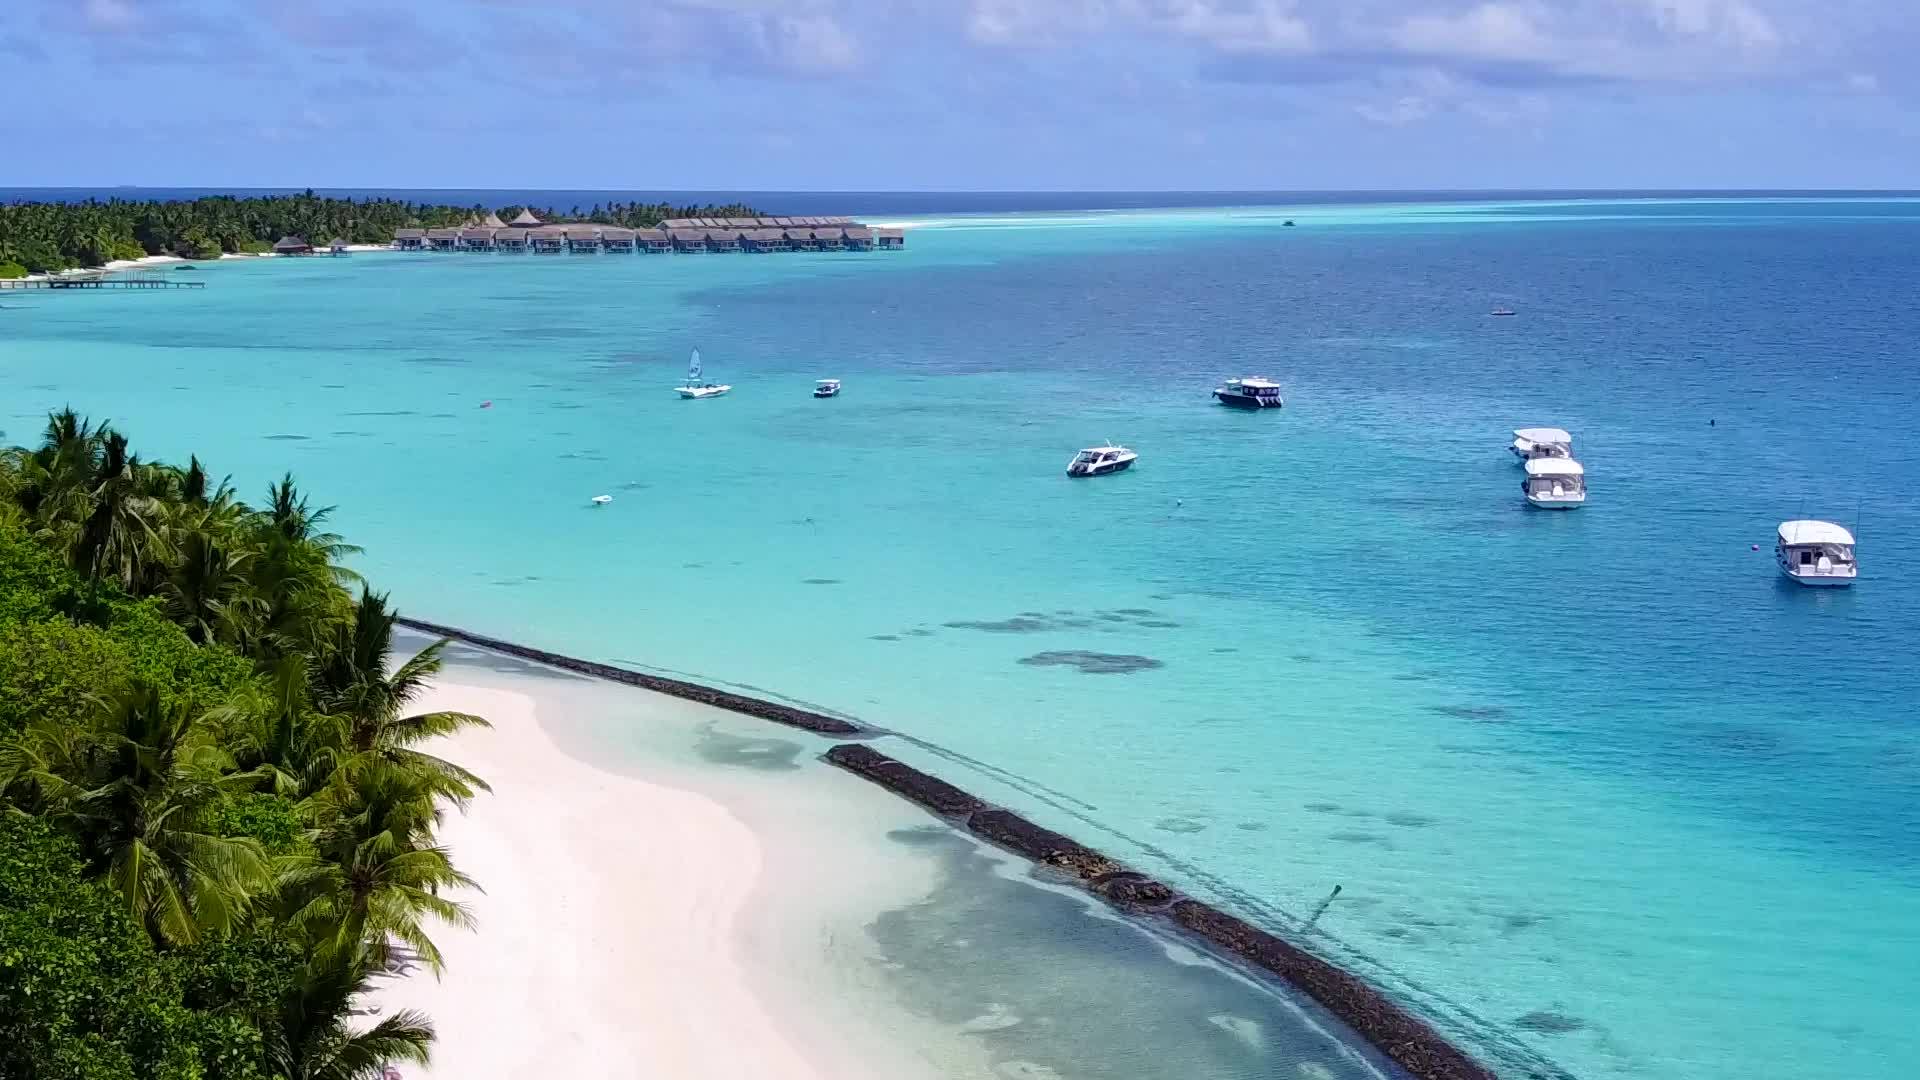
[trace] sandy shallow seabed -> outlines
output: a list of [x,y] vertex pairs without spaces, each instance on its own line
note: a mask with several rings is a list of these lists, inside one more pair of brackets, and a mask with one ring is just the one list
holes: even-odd
[[[423,971],[385,985],[377,997],[383,1014],[404,1006],[426,1010],[440,1032],[432,1067],[402,1070],[408,1076],[464,1078],[546,1076],[643,1077],[907,1077],[943,1075],[913,1051],[889,1049],[883,1042],[925,1046],[911,1014],[886,1015],[881,988],[872,985],[859,928],[886,907],[911,903],[930,883],[901,877],[897,860],[866,875],[860,858],[818,834],[801,850],[768,851],[797,838],[759,836],[722,804],[700,794],[597,769],[564,753],[543,729],[545,704],[523,693],[460,683],[457,676],[440,680],[421,708],[478,712],[495,725],[451,739],[438,750],[486,777],[493,787],[464,814],[448,814],[441,835],[459,865],[486,890],[464,898],[480,924],[475,934],[443,928],[436,936],[447,959],[447,976],[437,981]],[[763,987],[783,985],[803,992],[774,1002]],[[773,901],[750,913],[756,893]]]
[[495,725],[448,740],[439,751],[484,775],[495,787],[464,815],[449,814],[442,833],[458,864],[487,891],[469,898],[479,931],[440,931],[449,972],[438,982],[422,970],[384,985],[376,995],[382,1012],[408,1005],[428,1011],[441,1033],[433,1068],[404,1070],[408,1080],[537,1076],[1002,1080],[1383,1080],[1404,1075],[1314,1006],[1117,916],[1084,893],[1034,878],[1031,864],[989,847],[885,791],[818,760],[832,741],[697,704],[453,645],[446,672],[422,707],[478,711]]

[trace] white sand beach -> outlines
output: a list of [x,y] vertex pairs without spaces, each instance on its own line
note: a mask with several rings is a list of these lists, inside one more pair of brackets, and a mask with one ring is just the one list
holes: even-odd
[[152,255],[130,260],[110,260],[99,269],[111,271],[148,268],[153,266],[186,262],[184,258],[172,255]]
[[[408,1080],[590,1076],[598,1078],[827,1078],[933,1075],[876,1048],[872,1031],[834,1030],[839,1006],[847,1023],[874,1019],[870,1006],[802,1000],[833,992],[824,944],[845,933],[822,908],[837,905],[858,925],[875,899],[862,890],[806,889],[806,900],[747,910],[767,871],[766,840],[712,797],[594,768],[560,750],[535,714],[554,699],[443,679],[419,707],[476,712],[494,724],[442,742],[434,749],[483,775],[493,787],[464,814],[449,813],[440,833],[458,865],[485,890],[463,898],[480,924],[474,933],[442,927],[435,935],[448,967],[439,981],[423,968],[384,984],[375,996],[383,1015],[403,1006],[427,1011],[439,1032],[432,1066],[401,1070]],[[775,1009],[766,999],[766,986],[792,986]],[[836,1060],[835,1046],[858,1050],[860,1061]],[[832,868],[818,850],[794,853]],[[635,691],[636,700],[682,704]],[[907,901],[882,889],[880,902]]]

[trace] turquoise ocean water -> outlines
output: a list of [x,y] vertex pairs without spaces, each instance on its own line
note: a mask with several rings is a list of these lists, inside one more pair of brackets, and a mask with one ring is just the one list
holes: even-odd
[[[204,454],[252,495],[287,468],[338,510],[371,575],[413,613],[567,652],[748,687],[838,710],[921,741],[903,754],[1239,910],[1289,926],[1340,885],[1313,938],[1517,1075],[1554,1068],[1582,1077],[1910,1078],[1920,1063],[1911,1011],[1920,961],[1920,460],[1910,413],[1920,398],[1920,202],[1785,199],[1402,205],[981,215],[923,219],[903,254],[680,258],[363,256],[205,266],[201,292],[0,295],[0,429],[23,442],[63,403],[118,421],[148,455]],[[1864,579],[1852,591],[1815,593],[1775,580],[1772,526],[1797,515],[1857,523]],[[1506,444],[1513,426],[1569,427],[1593,493],[1577,514],[1528,512]],[[1281,379],[1289,407],[1251,416],[1208,404],[1217,379],[1246,372]],[[1111,438],[1142,452],[1135,472],[1088,483],[1063,477],[1072,450]],[[731,397],[683,403],[671,393],[695,344]],[[1031,661],[1083,653],[1145,658],[1119,673]],[[841,399],[812,401],[812,379],[843,377]]]

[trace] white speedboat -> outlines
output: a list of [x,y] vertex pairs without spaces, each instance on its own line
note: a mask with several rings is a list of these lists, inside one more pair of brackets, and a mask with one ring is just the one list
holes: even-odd
[[1229,379],[1211,393],[1221,404],[1239,408],[1258,409],[1284,407],[1280,385],[1263,378],[1247,377],[1236,379]]
[[1572,435],[1563,429],[1547,427],[1515,429],[1513,442],[1510,448],[1515,457],[1522,462],[1538,458],[1572,458]]
[[1583,468],[1580,463],[1570,458],[1556,457],[1538,457],[1525,461],[1526,478],[1521,486],[1529,505],[1546,509],[1572,509],[1584,505],[1587,495]]
[[700,351],[696,348],[692,350],[687,378],[685,384],[675,389],[683,399],[699,399],[719,396],[729,392],[732,386],[725,384],[717,384],[703,380],[703,369]]
[[817,381],[813,393],[814,398],[829,398],[837,396],[841,390],[841,381],[837,379],[822,379]]
[[1081,449],[1070,462],[1066,473],[1071,477],[1087,477],[1105,475],[1126,470],[1132,466],[1139,456],[1129,448],[1115,445]]
[[1854,536],[1839,524],[1818,520],[1791,520],[1779,524],[1776,551],[1777,564],[1783,575],[1805,586],[1833,587],[1851,585],[1857,577]]

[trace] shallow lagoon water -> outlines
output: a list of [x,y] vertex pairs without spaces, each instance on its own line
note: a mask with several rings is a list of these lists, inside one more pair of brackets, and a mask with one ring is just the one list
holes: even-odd
[[[553,649],[803,700],[924,741],[904,756],[1230,906],[1286,926],[1343,886],[1312,940],[1405,997],[1516,1074],[1549,1063],[1584,1077],[1906,1077],[1920,1049],[1905,1012],[1920,959],[1920,571],[1920,447],[1904,436],[1920,386],[1916,203],[1796,202],[1485,204],[942,217],[896,254],[669,259],[376,256],[206,267],[201,292],[8,297],[0,316],[7,435],[30,439],[44,410],[69,402],[122,423],[148,455],[201,453],[252,493],[291,468],[368,550],[365,568],[413,613]],[[1804,514],[1859,523],[1864,580],[1852,591],[1818,594],[1776,582],[1769,552],[1775,522]],[[1592,504],[1570,515],[1526,511],[1505,440],[1521,424],[1568,426],[1592,477]],[[1209,406],[1207,388],[1242,372],[1280,378],[1289,408],[1253,416]],[[1063,477],[1071,451],[1111,437],[1142,451],[1136,471],[1089,483]],[[670,394],[694,343],[733,396],[689,404]],[[840,399],[810,399],[813,378],[845,378]],[[1022,663],[1048,654],[1158,662]]]

